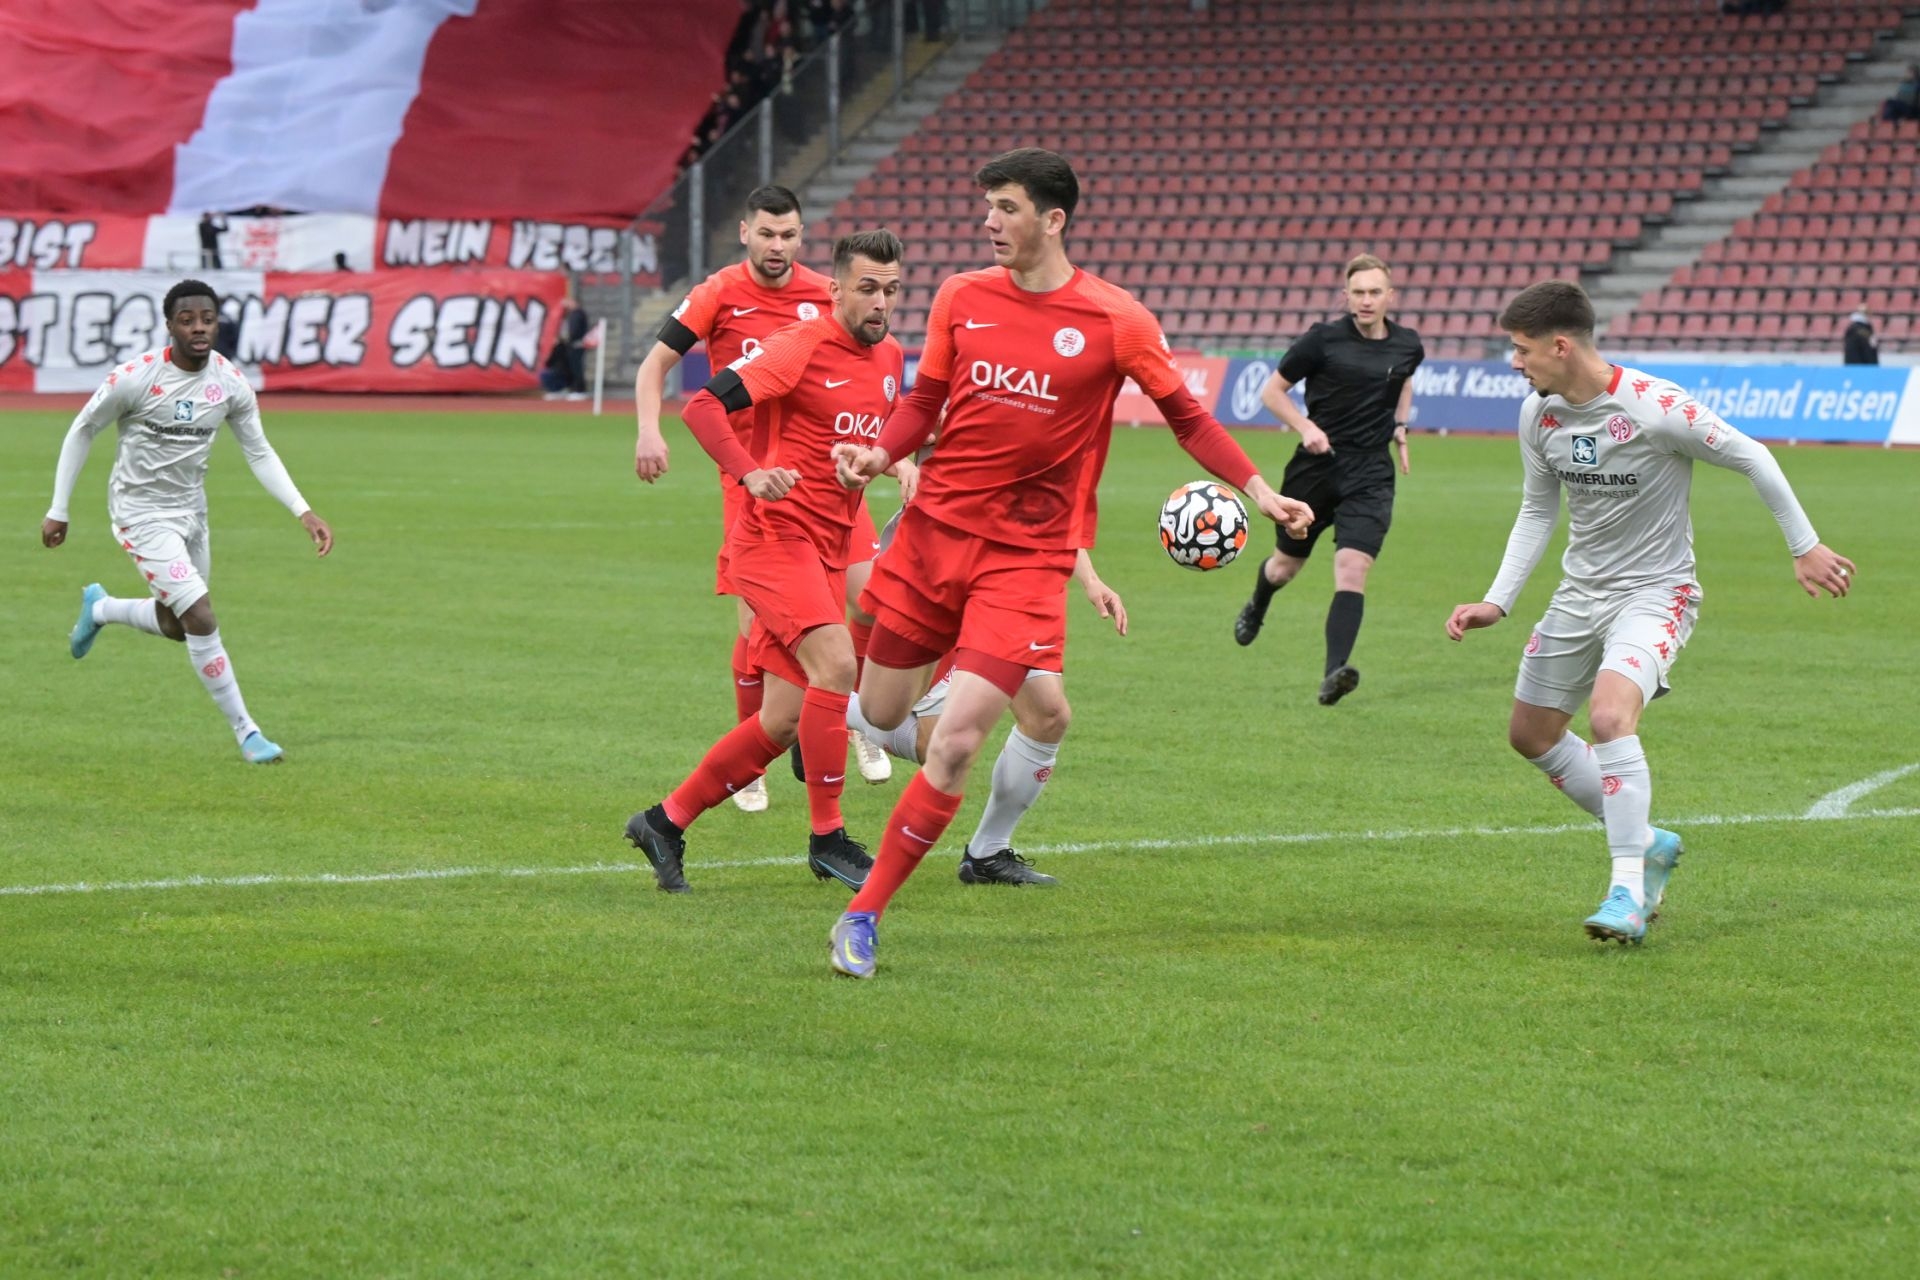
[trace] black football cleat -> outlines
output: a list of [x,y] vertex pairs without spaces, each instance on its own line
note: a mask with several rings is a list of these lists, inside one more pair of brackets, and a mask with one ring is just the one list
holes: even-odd
[[863,845],[847,836],[845,828],[827,834],[811,836],[807,863],[817,878],[823,880],[834,879],[855,890],[862,888],[874,861]]
[[1256,639],[1263,625],[1266,609],[1256,598],[1250,598],[1239,613],[1234,624],[1234,637],[1239,646],[1248,646]]
[[964,884],[1034,885],[1041,887],[1059,883],[1055,877],[1039,872],[1024,858],[1008,847],[986,857],[976,858],[969,849],[964,852],[958,868],[958,878]]
[[687,893],[691,889],[684,875],[683,866],[685,847],[684,834],[669,834],[650,821],[650,810],[637,813],[631,817],[625,828],[626,838],[637,848],[643,851],[653,869],[659,890],[670,893]]
[[1333,705],[1357,688],[1360,681],[1360,673],[1352,666],[1342,665],[1327,675],[1320,686],[1318,694],[1318,702],[1325,707]]

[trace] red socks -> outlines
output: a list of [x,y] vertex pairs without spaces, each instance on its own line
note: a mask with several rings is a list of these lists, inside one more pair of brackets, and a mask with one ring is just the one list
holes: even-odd
[[805,691],[798,727],[798,741],[807,773],[806,781],[812,833],[822,836],[844,826],[840,805],[848,763],[848,732],[845,719],[850,696],[809,686]]
[[875,862],[862,889],[850,901],[847,911],[881,914],[896,891],[914,871],[929,849],[937,842],[954,817],[964,797],[941,792],[926,780],[924,771],[915,772],[889,818]]
[[763,683],[761,674],[751,663],[749,657],[750,642],[743,636],[736,636],[732,652],[731,664],[738,722],[757,717],[762,705]]
[[[731,794],[762,775],[767,765],[782,753],[782,749],[768,736],[756,716],[742,722],[713,745],[690,776],[662,802],[667,818],[684,829],[707,810],[721,803]],[[845,758],[844,742],[841,759]]]

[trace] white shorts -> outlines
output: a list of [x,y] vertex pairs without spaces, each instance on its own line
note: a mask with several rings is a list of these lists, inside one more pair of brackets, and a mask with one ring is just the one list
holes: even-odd
[[210,539],[205,514],[156,517],[129,524],[113,526],[120,545],[134,561],[155,598],[178,616],[207,594],[210,571]]
[[1702,593],[1696,583],[1651,587],[1600,599],[1562,583],[1528,640],[1519,667],[1514,697],[1521,702],[1574,714],[1590,696],[1599,671],[1615,671],[1638,684],[1647,703],[1667,691],[1669,671],[1694,628]]

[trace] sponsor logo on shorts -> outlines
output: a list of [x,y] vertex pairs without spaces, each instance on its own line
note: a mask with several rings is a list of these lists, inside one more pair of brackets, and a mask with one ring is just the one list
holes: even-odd
[[1525,648],[1525,653],[1530,656],[1536,654],[1540,648],[1541,643],[1539,635],[1536,630],[1530,637]]
[[1624,415],[1614,415],[1607,420],[1606,426],[1611,438],[1617,442],[1627,442],[1633,434],[1633,423]]

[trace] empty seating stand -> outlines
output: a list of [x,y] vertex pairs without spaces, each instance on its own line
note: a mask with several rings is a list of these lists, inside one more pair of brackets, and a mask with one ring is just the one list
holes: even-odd
[[1217,1],[1197,14],[1186,0],[1056,0],[1020,30],[814,230],[809,257],[823,264],[834,231],[889,224],[908,241],[910,290],[897,330],[910,345],[921,341],[933,288],[944,275],[989,261],[972,169],[1011,146],[1044,145],[1068,155],[1083,179],[1082,203],[1070,235],[1075,260],[1130,289],[1160,316],[1171,342],[1210,349],[1273,348],[1341,309],[1342,264],[1355,253],[1374,252],[1394,265],[1401,319],[1420,328],[1434,354],[1483,354],[1498,338],[1494,321],[1506,295],[1534,280],[1598,270],[1761,135],[1900,19],[1893,7],[1850,0],[1796,0],[1785,15],[1730,19],[1692,0],[1445,0],[1413,6],[1398,0]]

